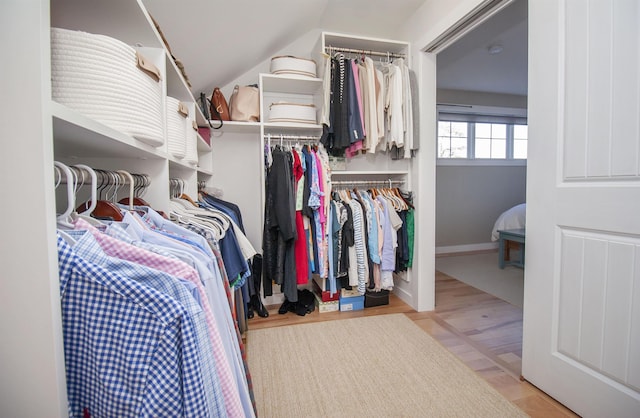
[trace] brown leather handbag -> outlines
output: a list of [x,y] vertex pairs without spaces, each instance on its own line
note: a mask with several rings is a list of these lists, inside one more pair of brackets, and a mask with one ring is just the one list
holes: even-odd
[[211,99],[211,119],[214,120],[230,121],[231,120],[229,111],[229,107],[225,98],[223,94],[219,88],[215,87],[212,94]]

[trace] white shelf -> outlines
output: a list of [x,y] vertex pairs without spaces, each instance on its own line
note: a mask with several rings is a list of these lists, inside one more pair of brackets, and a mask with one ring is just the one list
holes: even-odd
[[196,166],[188,163],[187,162],[169,155],[168,161],[169,159],[169,166],[170,170],[185,170],[192,171],[196,170]]
[[213,176],[213,171],[201,168],[198,168],[197,171],[198,175]]
[[56,156],[67,157],[96,157],[94,156],[121,158],[125,156],[129,158],[152,159],[163,159],[168,157],[162,147],[156,148],[140,141],[131,136],[109,127],[59,103],[51,100],[51,111],[53,118],[53,131]]
[[409,44],[406,42],[386,39],[340,34],[338,33],[324,32],[322,36],[323,38],[323,47],[329,46],[341,48],[347,48],[368,51],[386,51],[394,53],[406,54]]
[[[226,132],[231,133],[251,133],[258,134],[260,131],[260,122],[251,122],[229,121],[224,121],[223,127],[218,130],[212,128],[211,130],[212,136],[218,137],[222,135],[218,135]],[[220,122],[216,120],[211,120],[211,124],[214,126],[218,126]]]
[[144,8],[139,1],[130,0],[122,1],[52,0],[50,5],[51,15],[51,26],[109,36],[117,39],[131,46],[138,45],[155,48],[164,48],[162,41],[150,20]]
[[266,93],[304,94],[308,94],[311,95],[321,90],[322,86],[323,80],[319,78],[314,78],[299,76],[273,75],[271,74],[261,74],[262,90]]
[[292,123],[264,123],[264,127],[265,133],[277,134],[282,133],[297,133],[318,134],[322,132],[322,125],[316,124]]

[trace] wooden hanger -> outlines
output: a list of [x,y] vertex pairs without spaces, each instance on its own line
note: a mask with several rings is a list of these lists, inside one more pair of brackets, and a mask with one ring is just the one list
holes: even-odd
[[[93,210],[90,214],[92,217],[102,219],[110,219],[116,221],[123,221],[123,216],[122,211],[112,202],[108,200],[104,200],[100,199],[95,202],[95,206]],[[100,187],[100,194],[108,186],[110,185],[110,180],[116,181],[114,174],[103,170],[95,170],[100,177],[101,184]],[[77,212],[82,213],[87,213],[92,204],[91,202],[85,202],[76,209]]]
[[398,188],[397,187],[393,189],[395,193],[404,203],[407,207],[408,208],[415,209],[415,208],[411,203],[406,200]]
[[[131,173],[131,175],[134,179],[134,189],[133,206],[146,206],[151,207],[151,205],[139,196],[139,193],[146,188],[149,184],[148,176],[146,175],[135,174]],[[124,197],[117,202],[124,205],[131,205],[129,201],[131,199],[128,197]]]

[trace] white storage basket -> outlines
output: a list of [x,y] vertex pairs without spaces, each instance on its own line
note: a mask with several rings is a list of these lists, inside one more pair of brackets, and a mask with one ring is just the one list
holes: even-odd
[[184,159],[185,162],[194,166],[198,165],[198,153],[197,149],[198,141],[198,127],[193,118],[189,118],[187,122],[186,145],[186,153]]
[[276,123],[294,123],[317,124],[316,113],[316,107],[312,104],[303,104],[293,103],[280,102],[276,103],[272,103],[270,109],[269,122]]
[[[162,96],[162,87],[158,70],[147,62],[131,47],[116,39],[106,36],[58,28],[51,28],[51,55],[52,99],[114,129],[130,135],[151,146],[158,147],[164,144]],[[143,69],[145,66],[156,74]]]
[[175,157],[181,159],[185,157],[186,153],[187,131],[187,126],[188,112],[186,108],[178,99],[167,96],[166,101],[167,140],[168,152]]
[[273,74],[307,77],[316,78],[316,64],[313,60],[291,56],[276,56],[271,59],[270,72]]

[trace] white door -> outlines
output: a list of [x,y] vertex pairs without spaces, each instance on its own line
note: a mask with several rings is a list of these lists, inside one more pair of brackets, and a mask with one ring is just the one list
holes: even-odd
[[524,314],[523,377],[583,417],[640,417],[640,24],[640,3],[636,0],[529,0],[529,137],[527,203],[527,231]]

